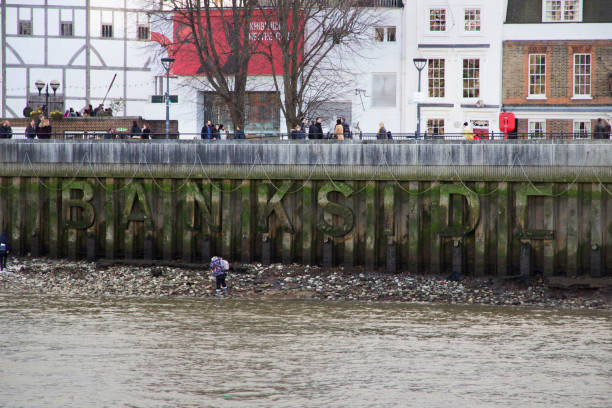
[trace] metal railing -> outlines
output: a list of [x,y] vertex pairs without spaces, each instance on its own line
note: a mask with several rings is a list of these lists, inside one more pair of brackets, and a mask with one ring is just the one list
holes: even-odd
[[[492,141],[499,142],[528,141],[610,140],[610,135],[602,138],[596,137],[592,134],[564,133],[550,133],[542,134],[522,133],[510,134],[506,137],[505,133],[495,132],[483,134],[475,134],[472,140],[462,133],[431,134],[427,133],[393,133],[390,140],[388,137],[380,139],[378,133],[367,133],[353,132],[351,138],[345,138],[345,141],[363,141],[392,142],[429,141],[433,142],[452,141],[478,142],[483,143]],[[100,140],[131,141],[142,140],[142,137],[131,137],[129,133],[111,133],[100,131],[87,131],[83,132],[73,131],[67,132],[52,132],[47,139],[51,141],[76,140]],[[327,134],[321,139],[311,139],[306,135],[305,139],[292,139],[291,134],[275,132],[263,132],[261,133],[246,133],[246,139],[235,139],[232,134],[225,134],[218,140],[251,141],[280,141],[303,142],[316,141],[332,143],[341,142]],[[215,142],[212,140],[202,140],[200,133],[171,133],[169,139],[194,140],[205,142]],[[151,133],[149,140],[159,141],[166,140],[166,133]],[[25,139],[23,134],[14,132],[11,140]],[[35,137],[34,141],[43,140]]]

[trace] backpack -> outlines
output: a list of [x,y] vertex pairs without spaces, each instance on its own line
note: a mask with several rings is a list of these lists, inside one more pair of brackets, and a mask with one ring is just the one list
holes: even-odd
[[392,135],[391,131],[387,131],[387,138],[388,140],[392,140],[393,138],[392,139]]
[[7,246],[6,243],[0,243],[0,254],[5,254],[7,250]]

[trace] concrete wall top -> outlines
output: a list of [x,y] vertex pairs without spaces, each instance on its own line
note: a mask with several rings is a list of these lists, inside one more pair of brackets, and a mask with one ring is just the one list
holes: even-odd
[[320,164],[346,166],[490,166],[538,166],[555,167],[569,166],[612,167],[612,143],[605,141],[531,142],[527,141],[513,142],[489,142],[485,143],[463,142],[360,142],[351,141],[341,143],[303,142],[219,141],[215,142],[163,140],[137,141],[112,141],[107,140],[89,141],[30,141],[0,140],[0,163],[16,163],[109,164],[218,164],[313,165]]

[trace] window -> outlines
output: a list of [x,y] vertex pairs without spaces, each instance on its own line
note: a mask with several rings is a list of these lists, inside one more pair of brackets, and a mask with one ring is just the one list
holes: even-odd
[[141,25],[139,26],[138,27],[138,39],[141,40],[149,40],[149,27],[145,25]]
[[428,96],[435,98],[441,98],[445,97],[445,59],[428,59]]
[[430,135],[443,135],[444,133],[444,119],[428,119],[427,122],[427,133]]
[[71,22],[62,22],[60,26],[60,35],[63,36],[73,36],[73,23]]
[[396,107],[396,74],[372,74],[372,106],[377,107]]
[[20,20],[19,23],[19,35],[32,35],[32,21],[28,20]]
[[391,42],[395,42],[396,40],[396,27],[375,27],[375,41],[380,42],[385,42],[383,41]]
[[480,89],[479,76],[479,59],[463,59],[463,98],[476,98],[480,96],[479,89]]
[[446,31],[446,9],[429,9],[429,26],[431,32],[442,32]]
[[529,54],[529,96],[545,96],[546,90],[546,54]]
[[589,96],[591,93],[591,54],[574,54],[574,64],[573,68],[574,78],[574,95],[585,96]]
[[541,138],[545,137],[546,127],[546,122],[543,120],[530,120],[529,123],[529,138]]
[[110,24],[103,24],[101,28],[102,37],[108,38],[112,38],[113,36],[113,26]]
[[581,0],[543,0],[543,22],[578,22],[582,20],[582,7]]
[[573,135],[574,139],[585,138],[589,138],[590,128],[590,121],[574,121],[573,124]]
[[480,9],[465,9],[465,31],[470,32],[479,32],[481,29],[481,18]]

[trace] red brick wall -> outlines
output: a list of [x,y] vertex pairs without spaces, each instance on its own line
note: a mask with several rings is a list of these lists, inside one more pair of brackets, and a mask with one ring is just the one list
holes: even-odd
[[[612,66],[612,40],[599,41],[505,41],[503,45],[502,96],[502,103],[508,105],[527,104],[532,105],[612,105],[612,96],[610,92],[608,81],[608,75]],[[573,100],[573,56],[577,53],[591,53],[591,100]],[[528,74],[529,70],[528,57],[530,53],[546,53],[546,100],[527,100],[529,79]]]

